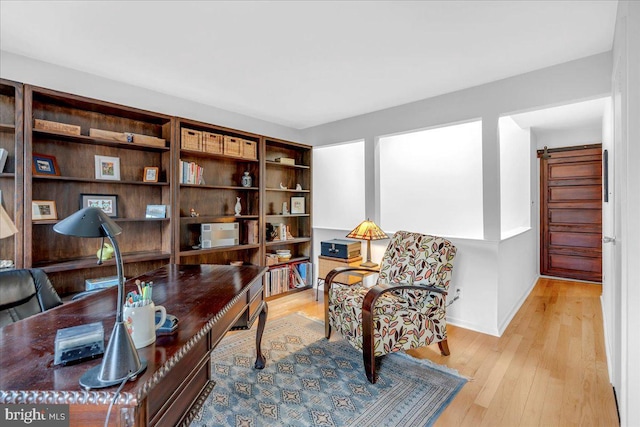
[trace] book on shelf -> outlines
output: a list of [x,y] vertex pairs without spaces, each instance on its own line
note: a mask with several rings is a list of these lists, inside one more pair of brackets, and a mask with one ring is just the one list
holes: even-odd
[[313,264],[306,261],[278,266],[272,268],[264,275],[264,292],[266,297],[274,296],[292,289],[308,287],[313,279]]
[[0,172],[1,174],[4,170],[5,164],[8,156],[8,152],[6,149],[2,148],[0,148]]
[[203,168],[194,162],[188,162],[181,159],[179,165],[180,183],[185,184],[196,184],[200,185],[204,184],[203,173]]

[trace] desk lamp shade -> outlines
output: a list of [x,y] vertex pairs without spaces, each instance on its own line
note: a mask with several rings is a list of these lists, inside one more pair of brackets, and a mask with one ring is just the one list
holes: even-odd
[[135,346],[123,320],[124,290],[124,284],[122,260],[119,248],[114,236],[121,233],[122,229],[99,208],[89,207],[80,210],[53,226],[55,232],[62,234],[79,237],[100,238],[107,237],[111,242],[115,253],[118,281],[118,295],[116,321],[101,364],[87,371],[80,379],[80,384],[87,389],[108,387],[120,383],[125,380],[135,378],[137,374],[145,370],[147,365],[146,361],[141,361]]
[[374,222],[367,219],[359,224],[356,228],[349,233],[346,237],[367,241],[367,257],[366,262],[362,263],[361,266],[368,267],[374,267],[378,264],[371,262],[371,248],[370,244],[371,240],[380,240],[389,238]]
[[0,203],[0,239],[6,238],[11,236],[17,233],[18,231],[16,227],[11,219]]

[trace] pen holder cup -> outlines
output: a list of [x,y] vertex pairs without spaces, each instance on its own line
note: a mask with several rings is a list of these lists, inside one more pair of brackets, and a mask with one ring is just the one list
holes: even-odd
[[[156,330],[164,324],[166,319],[166,309],[162,306],[156,306],[152,303],[138,307],[129,307],[125,306],[123,312],[124,320],[128,330],[132,338],[136,349],[145,347],[153,343],[156,338]],[[155,323],[155,312],[160,312],[159,322]]]

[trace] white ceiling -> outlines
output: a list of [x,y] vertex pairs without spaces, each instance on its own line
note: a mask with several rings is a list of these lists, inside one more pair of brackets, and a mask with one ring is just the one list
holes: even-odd
[[301,129],[462,89],[606,51],[612,47],[617,1],[281,1],[0,1],[0,49],[295,128]]

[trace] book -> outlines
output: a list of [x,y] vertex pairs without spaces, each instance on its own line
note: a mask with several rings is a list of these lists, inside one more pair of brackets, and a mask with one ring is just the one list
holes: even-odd
[[8,156],[8,152],[6,149],[2,148],[0,148],[0,172],[1,174],[4,170],[5,164]]

